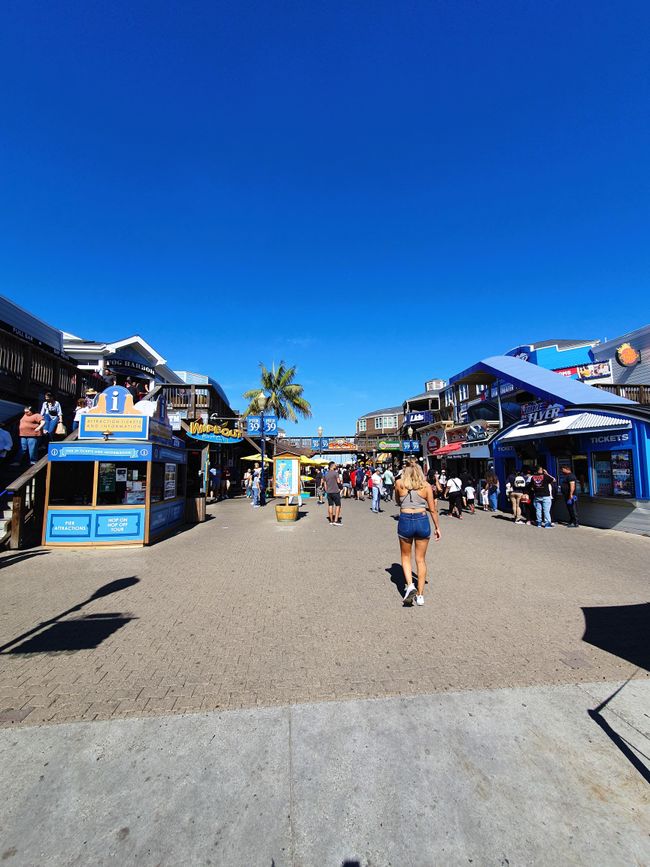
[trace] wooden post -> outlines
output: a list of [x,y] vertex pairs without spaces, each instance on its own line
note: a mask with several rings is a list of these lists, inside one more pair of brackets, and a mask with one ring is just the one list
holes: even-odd
[[15,492],[12,499],[12,508],[11,533],[9,546],[11,550],[16,550],[20,549],[22,522],[24,503],[24,487]]

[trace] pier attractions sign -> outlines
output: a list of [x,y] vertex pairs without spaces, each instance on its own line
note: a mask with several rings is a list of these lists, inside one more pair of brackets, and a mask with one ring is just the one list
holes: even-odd
[[226,444],[233,444],[241,442],[243,438],[243,433],[237,426],[239,419],[222,419],[215,423],[208,423],[193,421],[189,423],[188,435],[194,439],[206,442]]

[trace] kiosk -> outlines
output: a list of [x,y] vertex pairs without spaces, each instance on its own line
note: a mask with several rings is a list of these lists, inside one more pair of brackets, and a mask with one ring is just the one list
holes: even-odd
[[44,546],[141,546],[155,541],[184,523],[186,503],[186,454],[183,441],[173,436],[167,415],[164,395],[156,401],[142,401],[135,405],[131,394],[124,387],[112,386],[100,394],[95,407],[81,417],[78,440],[49,444],[43,541]]

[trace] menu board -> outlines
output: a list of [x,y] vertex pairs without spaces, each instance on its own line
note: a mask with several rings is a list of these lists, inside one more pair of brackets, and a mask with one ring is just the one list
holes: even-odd
[[177,465],[173,463],[165,463],[164,488],[164,500],[174,499],[176,496],[176,481]]
[[632,470],[632,459],[631,452],[627,450],[620,451],[615,451],[611,453],[611,464],[613,483],[613,490],[614,496],[623,497],[634,497],[634,482]]
[[99,463],[99,469],[98,484],[100,493],[114,493],[116,488],[116,467],[115,463]]

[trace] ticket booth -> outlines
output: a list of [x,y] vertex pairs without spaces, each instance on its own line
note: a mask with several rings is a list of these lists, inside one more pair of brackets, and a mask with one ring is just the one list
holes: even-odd
[[182,525],[185,519],[186,491],[186,454],[183,441],[174,437],[167,416],[164,396],[155,401],[142,401],[135,405],[132,396],[124,387],[111,386],[100,395],[96,406],[81,418],[78,440],[49,444],[46,489],[46,510],[43,534],[44,546],[140,546],[152,543]]

